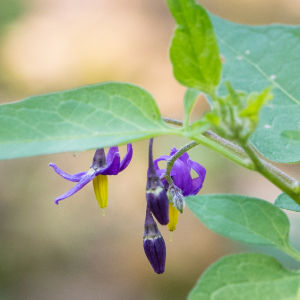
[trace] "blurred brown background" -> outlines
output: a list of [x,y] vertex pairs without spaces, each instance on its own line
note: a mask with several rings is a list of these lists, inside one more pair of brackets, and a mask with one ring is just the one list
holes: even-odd
[[[94,197],[92,183],[72,197],[63,201],[57,206],[53,202],[56,197],[71,188],[73,184],[61,178],[48,168],[48,163],[53,162],[67,172],[72,173],[88,170],[93,156],[93,150],[76,154],[69,153],[12,160],[0,162],[0,299],[14,300],[41,299],[48,300],[67,299],[118,299],[143,300],[184,299],[205,268],[224,254],[251,249],[222,238],[206,229],[187,209],[180,217],[177,230],[173,233],[173,241],[169,242],[170,233],[160,226],[167,245],[167,257],[166,270],[163,275],[156,275],[145,257],[142,244],[145,198],[147,141],[134,143],[134,157],[129,167],[119,175],[109,177],[109,205],[104,218]],[[185,89],[174,80],[168,56],[168,49],[175,24],[163,0],[0,0],[0,103],[18,100],[34,94],[56,91],[109,80],[135,83],[147,89],[156,99],[163,115],[179,119],[183,117],[182,99]],[[207,167],[207,178],[200,193],[241,193],[262,198],[273,202],[280,192],[260,176],[244,170],[214,153],[199,146],[190,152],[191,157]],[[272,22],[294,24],[300,23],[300,0],[227,0],[202,0],[202,4],[211,12],[230,20],[250,24],[267,24]],[[171,137],[155,139],[155,157],[168,153],[171,147],[184,145],[187,140]],[[293,240],[297,247],[299,216],[290,212]],[[194,109],[193,118],[199,117],[209,108],[203,98]],[[299,179],[299,166],[280,166],[284,170]],[[287,266],[295,267],[294,262],[274,252]],[[125,154],[125,148],[121,146],[121,155]]]

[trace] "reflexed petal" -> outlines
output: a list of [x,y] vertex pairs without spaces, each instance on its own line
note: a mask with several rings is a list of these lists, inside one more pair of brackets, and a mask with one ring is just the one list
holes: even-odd
[[[107,158],[107,167],[101,169],[96,171],[96,176],[100,175],[98,174],[107,175],[116,175],[119,173],[120,165],[120,153],[118,152],[114,152],[114,156],[111,160],[109,164]],[[115,146],[114,148],[116,148]]]
[[95,173],[93,172],[89,172],[84,176],[83,176],[79,182],[70,190],[62,195],[55,199],[55,203],[58,204],[58,202],[62,200],[71,196],[77,192],[81,189],[88,183],[95,178]]
[[82,172],[71,175],[66,173],[59,168],[53,163],[51,163],[50,162],[49,167],[52,167],[56,173],[65,179],[66,179],[73,182],[79,182],[83,176],[87,174],[87,172]]
[[[188,168],[190,172],[191,170],[191,169],[187,163],[188,159],[189,161],[189,156],[187,152],[183,153],[178,159],[180,159]],[[173,147],[171,150],[170,155],[173,156],[178,150],[177,151],[176,147]]]
[[173,147],[170,152],[170,156],[173,156],[178,150],[177,151],[176,147]]
[[129,164],[132,158],[133,152],[132,144],[127,144],[127,152],[126,154],[122,160],[120,166],[119,172],[123,171]]
[[195,178],[192,180],[193,184],[193,187],[191,193],[188,195],[196,195],[202,187],[205,177],[206,173],[206,169],[203,166],[196,162],[191,160],[188,160],[188,164],[190,165],[193,170],[195,170],[199,177]]
[[154,160],[154,164],[155,168],[158,172],[159,169],[158,164],[158,162],[163,160],[166,161],[171,157],[167,155],[162,155],[164,156],[160,156],[158,159]]
[[[110,165],[113,161],[116,153],[119,153],[119,150],[117,146],[113,147],[110,147],[108,152],[106,156],[106,160],[107,166],[111,166]],[[120,153],[119,156],[120,158]]]
[[193,184],[189,169],[181,160],[177,160],[174,165],[172,169],[170,174],[173,179],[175,185],[181,189],[183,194],[183,196],[185,196],[189,195],[193,188]]

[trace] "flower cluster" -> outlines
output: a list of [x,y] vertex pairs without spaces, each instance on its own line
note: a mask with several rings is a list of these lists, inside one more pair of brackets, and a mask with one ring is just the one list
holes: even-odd
[[[170,231],[175,230],[179,214],[179,212],[183,213],[184,205],[185,207],[184,196],[195,195],[200,191],[201,187],[202,188],[206,173],[206,169],[198,163],[190,159],[188,154],[184,153],[175,161],[171,171],[170,175],[174,183],[170,185],[164,177],[166,169],[160,169],[158,165],[158,161],[164,161],[168,162],[178,151],[174,146],[171,150],[170,155],[165,155],[160,157],[154,161],[154,165],[156,170],[162,181],[164,188],[168,192],[170,200],[169,205],[169,222],[168,227]],[[198,177],[192,179],[191,174],[191,170],[193,170],[197,173]]]
[[[152,267],[157,274],[163,273],[165,269],[166,253],[166,248],[164,240],[153,217],[162,225],[167,225],[170,231],[175,230],[180,211],[182,214],[185,206],[184,196],[197,194],[202,187],[206,172],[205,168],[196,162],[192,161],[187,153],[184,153],[176,160],[177,149],[174,147],[171,151],[170,156],[164,155],[153,161],[152,147],[153,149],[153,137],[149,143],[149,151],[146,192],[147,207],[144,228],[143,244],[145,253]],[[55,199],[56,205],[60,201],[71,196],[80,190],[88,183],[93,180],[94,190],[100,208],[106,208],[108,200],[108,175],[116,175],[128,166],[132,158],[133,153],[132,144],[127,144],[127,152],[122,161],[120,159],[120,155],[118,147],[111,147],[106,156],[104,149],[97,149],[90,167],[89,171],[77,173],[72,175],[66,173],[60,169],[53,163],[48,164],[58,174],[69,181],[78,182],[72,189]],[[165,177],[166,169],[160,169],[158,165],[158,161],[169,161],[174,157],[174,162],[170,174],[172,180],[168,182]],[[191,170],[194,170],[199,176],[195,178],[191,178]]]
[[[185,206],[184,196],[193,195],[197,194],[201,188],[206,174],[205,168],[196,162],[190,160],[189,156],[186,152],[175,161],[170,174],[173,182],[169,183],[164,176],[167,169],[160,169],[158,165],[159,160],[169,161],[173,155],[177,153],[175,146],[171,151],[170,156],[161,156],[153,162],[152,146],[153,148],[153,139],[150,139],[149,146],[149,162],[147,176],[146,194],[147,206],[145,223],[144,242],[144,250],[149,261],[155,272],[159,274],[163,273],[165,268],[166,252],[165,244],[163,239],[152,216],[152,214],[161,225],[167,225],[170,231],[175,230],[180,211],[182,213]],[[192,169],[199,175],[192,180],[191,174]]]

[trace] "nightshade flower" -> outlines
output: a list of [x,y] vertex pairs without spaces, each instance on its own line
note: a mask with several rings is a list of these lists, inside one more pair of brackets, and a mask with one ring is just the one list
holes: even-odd
[[[170,156],[166,155],[160,157],[154,161],[154,165],[156,170],[162,181],[165,190],[168,190],[168,194],[170,199],[169,204],[169,222],[168,227],[170,231],[175,230],[179,214],[179,210],[182,211],[184,207],[184,201],[183,196],[196,195],[202,187],[205,177],[206,173],[206,169],[198,163],[190,159],[188,154],[186,152],[178,158],[175,162],[170,173],[171,178],[173,179],[174,185],[169,187],[168,183],[163,177],[165,173],[166,169],[161,169],[157,166],[159,161],[166,161],[172,157],[178,150],[174,147],[171,151]],[[199,176],[193,179],[192,180],[191,173],[192,168]]]
[[94,190],[97,200],[101,209],[107,207],[108,195],[108,182],[107,175],[116,175],[127,167],[132,159],[133,151],[131,144],[127,144],[127,152],[122,161],[120,161],[120,155],[118,147],[111,147],[108,152],[106,156],[103,148],[96,150],[89,172],[82,172],[71,175],[66,173],[60,169],[54,164],[50,162],[49,166],[52,167],[57,174],[66,179],[73,182],[78,182],[74,187],[67,192],[60,196],[55,199],[56,205],[60,201],[71,196],[77,192],[81,189],[88,183],[93,180]]
[[147,174],[146,195],[147,205],[157,220],[161,225],[167,225],[169,222],[169,216],[168,209],[169,203],[167,194],[156,170],[153,161],[153,156],[152,152],[153,142],[153,138],[151,138],[149,142],[149,162]]
[[151,265],[156,273],[159,274],[163,273],[165,269],[166,253],[166,248],[164,240],[160,232],[157,227],[157,225],[153,218],[149,208],[147,205],[145,222],[144,227],[145,229],[143,239],[143,244],[145,253]]

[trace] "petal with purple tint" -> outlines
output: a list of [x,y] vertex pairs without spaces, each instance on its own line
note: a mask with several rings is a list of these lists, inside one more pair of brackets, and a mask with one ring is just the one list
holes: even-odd
[[156,170],[158,171],[159,169],[158,162],[160,161],[164,161],[162,160],[166,161],[171,157],[167,155],[162,155],[164,156],[160,156],[158,159],[154,160],[154,165]]
[[[108,168],[112,163],[115,157],[115,154],[120,152],[119,151],[119,150],[117,146],[113,147],[110,147],[108,152],[106,156],[106,160],[107,166]],[[120,158],[120,153],[119,156]]]
[[177,151],[176,147],[173,147],[170,152],[170,156],[173,156],[178,150]]
[[81,189],[88,183],[95,178],[95,173],[93,169],[93,172],[89,171],[86,175],[84,175],[78,183],[71,189],[67,192],[60,196],[55,199],[55,204],[59,204],[57,203],[62,200],[71,196],[77,192]]
[[[113,158],[109,158],[111,159],[110,163],[108,163],[107,167],[103,168],[100,169],[95,172],[96,176],[100,174],[105,175],[116,175],[119,173],[120,165],[120,153],[114,151],[114,156]],[[108,154],[107,156],[107,162],[108,160]],[[114,146],[113,148],[115,148]]]
[[196,162],[191,160],[188,160],[188,163],[191,168],[200,176],[192,180],[193,184],[193,188],[191,193],[189,194],[192,195],[196,195],[202,187],[205,177],[206,173],[206,169],[203,166]]
[[[190,159],[188,153],[186,152],[182,154],[179,158],[182,162],[186,164],[186,166],[189,168],[189,172],[191,170],[187,163],[188,160]],[[178,150],[177,151],[176,147],[174,147],[171,149],[170,156],[173,156]]]
[[183,196],[187,196],[191,193],[193,188],[193,184],[189,169],[190,168],[181,161],[182,160],[177,160],[174,164],[172,169],[170,173],[171,177],[173,178],[174,184],[182,190]]
[[129,164],[132,158],[133,152],[132,144],[127,144],[127,152],[123,159],[122,160],[120,166],[119,172],[122,172]]
[[52,167],[56,173],[65,179],[66,179],[73,182],[79,182],[83,176],[87,174],[87,172],[82,172],[71,175],[66,173],[59,168],[53,163],[49,163],[49,167]]

